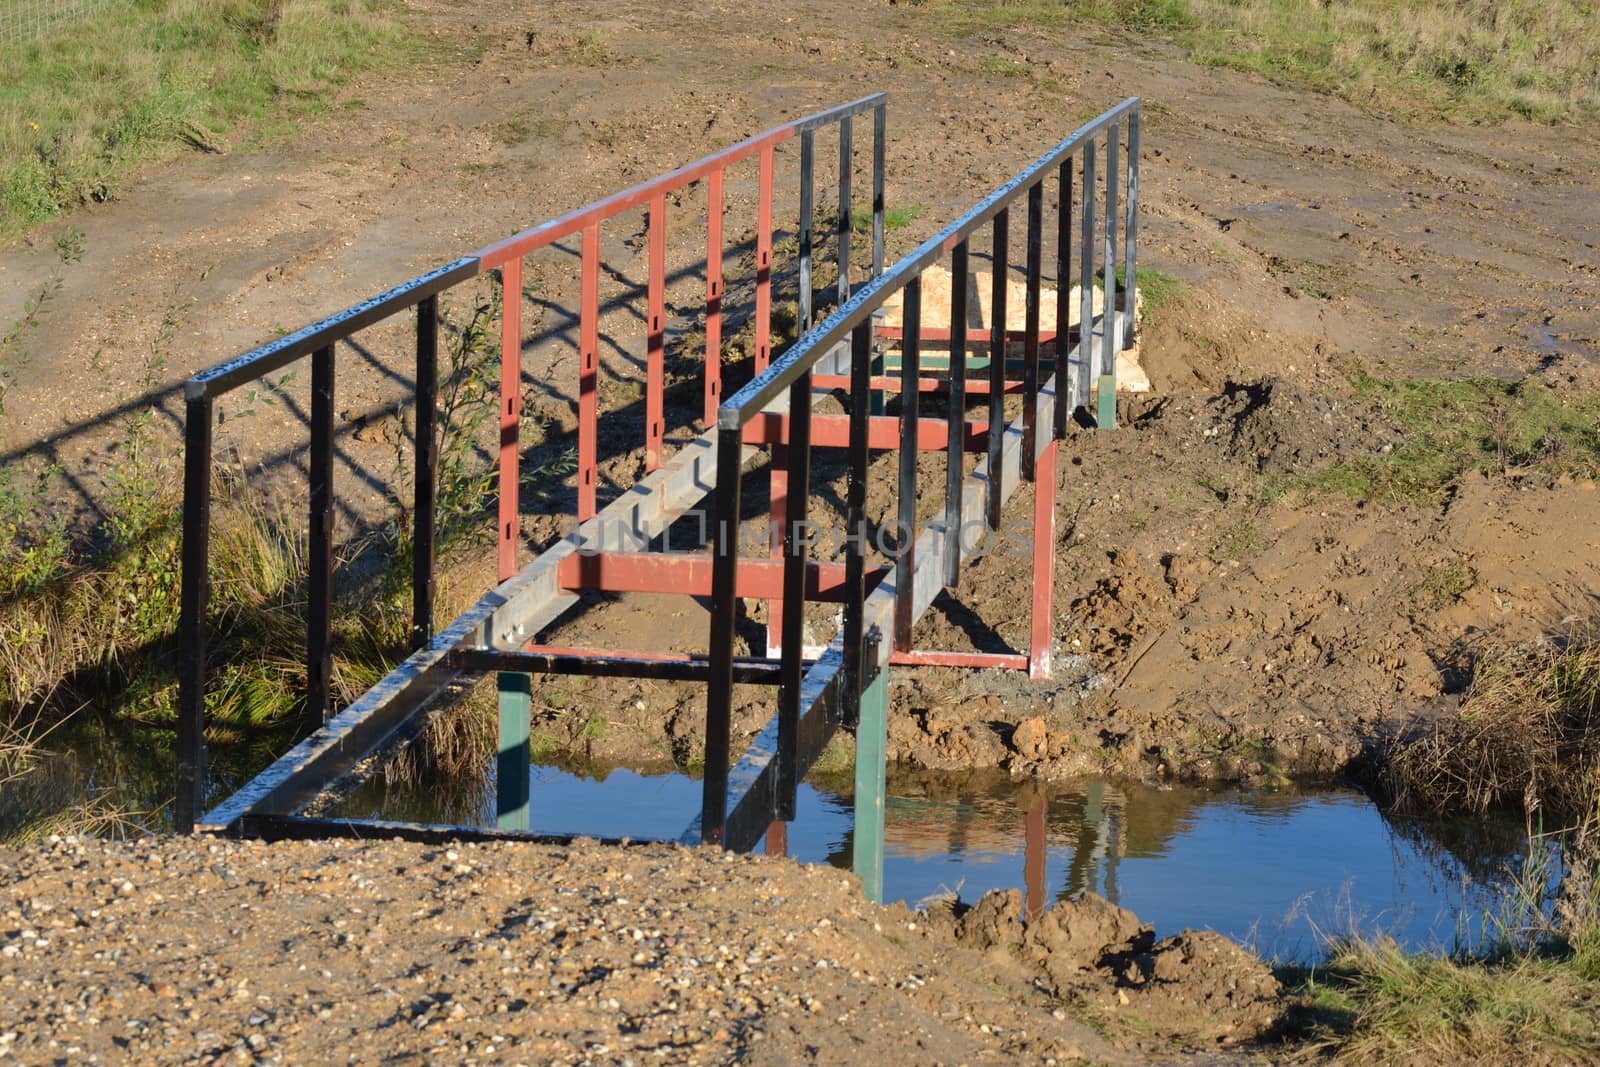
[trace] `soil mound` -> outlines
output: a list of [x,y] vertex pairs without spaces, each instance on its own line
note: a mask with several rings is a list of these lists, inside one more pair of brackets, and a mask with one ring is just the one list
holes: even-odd
[[1273,1028],[1283,1009],[1281,985],[1262,961],[1221,935],[1210,931],[1186,931],[1157,942],[1153,929],[1131,912],[1090,893],[1058,903],[1029,924],[1020,920],[1022,896],[1014,889],[990,892],[964,912],[959,903],[944,902],[930,911],[930,925],[952,927],[956,938],[966,947],[989,952],[1014,951],[1021,963],[1036,973],[1035,983],[1063,1000],[1086,1000],[1145,1029],[1175,1040],[1233,1044],[1258,1038]]
[[1162,437],[1173,433],[1176,426],[1180,445],[1262,474],[1301,475],[1354,455],[1386,451],[1400,436],[1399,430],[1375,407],[1359,400],[1314,390],[1292,379],[1268,375],[1255,380],[1227,380],[1216,394],[1187,394],[1153,406],[1137,417],[1142,429]]

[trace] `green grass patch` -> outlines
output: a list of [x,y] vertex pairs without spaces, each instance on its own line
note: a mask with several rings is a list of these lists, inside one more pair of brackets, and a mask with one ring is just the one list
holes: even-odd
[[[1142,312],[1146,314],[1156,313],[1182,298],[1186,290],[1183,282],[1174,276],[1161,271],[1145,267],[1136,267],[1136,284],[1143,295]],[[1125,264],[1119,264],[1114,271],[1119,292],[1125,291],[1126,281]],[[1103,277],[1098,272],[1094,277],[1094,288],[1104,289]]]
[[[925,208],[921,205],[910,205],[902,207],[884,207],[884,228],[886,233],[906,228],[923,214]],[[869,208],[854,208],[851,214],[852,230],[859,233],[870,233],[873,223],[873,211]]]
[[912,5],[919,18],[930,20],[946,32],[966,34],[983,30],[1028,27],[1062,27],[1080,25],[1087,19],[1120,25],[1135,29],[1172,31],[1187,26],[1191,18],[1187,0],[1089,0],[1082,2],[1067,0],[934,0],[928,3]]
[[222,150],[224,136],[241,123],[282,124],[327,105],[338,85],[356,71],[401,56],[402,30],[378,0],[134,0],[109,6],[100,14],[62,25],[30,42],[0,45],[0,189],[0,243],[81,203],[109,199],[132,166],[182,149]]
[[1438,505],[1444,502],[1456,480],[1470,471],[1554,478],[1564,474],[1592,477],[1600,467],[1600,398],[1563,393],[1532,380],[1514,384],[1494,380],[1388,379],[1362,374],[1355,379],[1355,394],[1378,405],[1403,431],[1403,441],[1387,454],[1358,456],[1304,479],[1301,488],[1338,492],[1358,499],[1400,504]]
[[1028,78],[1032,76],[1031,68],[1027,65],[998,55],[985,56],[978,68],[981,73],[994,77],[1009,78]]
[[[1596,905],[1597,823],[1592,809],[1575,828],[1559,834],[1532,833],[1522,867],[1478,920],[1476,944],[1458,944],[1455,952],[1408,953],[1389,939],[1351,936],[1330,940],[1325,962],[1317,967],[1290,969],[1280,974],[1301,1002],[1286,1018],[1286,1035],[1342,1062],[1427,1063],[1548,1063],[1595,1062],[1600,1055],[1600,972],[1596,966],[1600,935]],[[1460,931],[1471,934],[1473,924],[1463,915]],[[1592,669],[1592,642],[1584,653]]]
[[1548,123],[1600,117],[1600,14],[1592,0],[1355,0],[1335,4],[1322,0],[929,0],[912,6],[913,17],[940,32],[965,37],[996,29],[1073,29],[1089,21],[1172,36],[1197,62],[1254,73],[1278,82],[1409,115],[1437,116],[1459,121],[1497,120],[1517,116]]
[[1412,603],[1418,606],[1438,610],[1445,608],[1459,601],[1476,583],[1476,574],[1471,567],[1459,560],[1448,563],[1429,567],[1420,581],[1413,586],[1410,592]]

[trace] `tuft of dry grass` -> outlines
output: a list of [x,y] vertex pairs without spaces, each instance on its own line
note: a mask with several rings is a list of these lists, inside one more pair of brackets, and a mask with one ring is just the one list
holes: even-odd
[[1141,34],[1163,33],[1188,49],[1196,62],[1253,72],[1275,81],[1339,96],[1356,104],[1404,115],[1470,122],[1520,117],[1550,124],[1600,118],[1600,10],[1592,0],[1089,0],[911,0],[911,17],[942,32],[961,35],[1018,27],[1071,31],[1093,21],[1118,25]]
[[1526,955],[1489,964],[1402,952],[1391,940],[1336,942],[1325,965],[1300,987],[1313,1022],[1305,1029],[1310,1052],[1334,1055],[1341,1062],[1400,1064],[1535,1063],[1592,1062],[1600,1053],[1600,1028],[1595,1009],[1600,1003],[1600,988],[1561,962]]
[[486,784],[498,750],[498,739],[494,692],[490,687],[479,684],[459,699],[453,700],[432,716],[418,738],[402,748],[387,762],[382,771],[386,785],[402,789],[418,789],[449,781],[454,789],[464,784]]
[[1490,646],[1479,652],[1472,666],[1472,681],[1456,713],[1392,745],[1379,776],[1384,789],[1400,809],[1424,813],[1479,812],[1501,807],[1545,814],[1579,828],[1600,822],[1600,635],[1586,628],[1531,644]]

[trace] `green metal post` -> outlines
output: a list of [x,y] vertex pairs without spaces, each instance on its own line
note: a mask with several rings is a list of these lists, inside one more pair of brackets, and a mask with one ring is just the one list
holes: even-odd
[[862,694],[856,735],[853,852],[852,868],[862,882],[864,893],[873,903],[882,903],[885,817],[888,668],[886,664]]
[[530,751],[531,675],[519,672],[498,672],[499,746],[496,767],[496,806],[497,826],[502,829],[527,831],[531,828],[529,804],[531,772]]
[[1098,378],[1097,395],[1097,423],[1099,429],[1114,429],[1116,425],[1116,380],[1114,375],[1103,375]]

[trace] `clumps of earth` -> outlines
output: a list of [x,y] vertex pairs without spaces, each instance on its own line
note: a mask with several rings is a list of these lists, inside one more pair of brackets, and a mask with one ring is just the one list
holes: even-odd
[[1399,429],[1371,404],[1312,391],[1292,380],[1270,376],[1249,382],[1228,381],[1216,395],[1189,395],[1158,402],[1136,419],[1158,417],[1169,426],[1183,418],[1190,424],[1187,446],[1210,446],[1226,461],[1253,469],[1258,473],[1303,474],[1352,455],[1387,452],[1401,437]]
[[1090,893],[1057,904],[1029,922],[1022,918],[1022,894],[1013,889],[991,891],[970,907],[950,898],[928,908],[928,926],[997,961],[1009,959],[1032,973],[1035,985],[1064,1000],[1094,1005],[1107,1014],[1167,1038],[1192,1043],[1232,1045],[1261,1038],[1273,1029],[1284,1009],[1282,986],[1263,962],[1217,932],[1189,930],[1161,940],[1131,912]]

